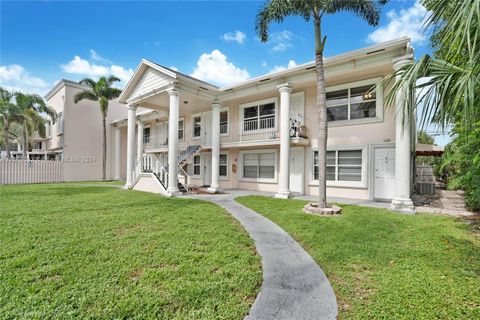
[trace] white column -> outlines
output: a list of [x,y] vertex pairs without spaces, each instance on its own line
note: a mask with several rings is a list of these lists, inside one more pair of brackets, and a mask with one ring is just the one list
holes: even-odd
[[178,183],[178,134],[179,108],[179,91],[175,89],[168,90],[169,98],[169,105],[168,146],[168,189],[167,191],[170,196],[174,196],[179,194]]
[[138,121],[137,124],[137,162],[140,162],[142,159],[144,146],[143,145],[143,139],[144,123],[140,121]]
[[[411,121],[410,116],[405,109],[405,102],[404,91],[402,90],[397,93],[396,99],[395,142],[395,196],[391,204],[392,210],[408,213],[414,213],[415,211],[413,203],[411,199],[411,159],[412,155],[411,140]],[[396,62],[393,67],[396,71],[403,66],[413,62],[409,59],[403,59]],[[397,76],[397,81],[399,80],[399,76]]]
[[118,126],[114,128],[115,134],[115,159],[114,166],[115,164],[114,171],[114,179],[117,180],[121,180],[121,176],[120,172],[121,168],[120,169],[121,153],[121,130]]
[[289,183],[289,160],[290,138],[290,94],[292,90],[289,84],[286,83],[278,86],[280,94],[280,162],[278,186],[278,193],[274,196],[277,198],[287,198],[290,196]]
[[218,101],[214,101],[211,106],[212,108],[212,157],[211,166],[212,164],[211,173],[212,173],[211,184],[207,191],[212,193],[216,193],[220,191],[219,180],[219,169],[220,147],[220,113],[221,103]]
[[125,187],[129,188],[133,184],[133,180],[135,160],[135,132],[136,110],[136,106],[132,105],[128,105],[128,116],[127,139],[127,170],[126,183]]

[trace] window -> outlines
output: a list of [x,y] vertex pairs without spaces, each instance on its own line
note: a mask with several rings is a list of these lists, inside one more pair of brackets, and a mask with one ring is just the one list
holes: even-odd
[[329,92],[326,93],[327,103],[327,111],[328,121],[350,120],[376,117],[376,98],[375,85],[364,85],[366,86],[355,87]]
[[254,179],[260,178],[273,179],[275,176],[275,152],[270,152],[268,153],[247,153],[243,154],[243,178]]
[[63,113],[59,113],[58,116],[58,118],[56,123],[57,129],[56,127],[57,135],[63,134],[64,126],[64,120]]
[[184,136],[184,123],[183,119],[181,120],[179,120],[178,129],[178,138],[179,140],[183,140]]
[[33,149],[41,150],[42,148],[42,142],[40,141],[36,142],[35,141]]
[[228,111],[221,111],[220,114],[220,134],[227,134],[228,132]]
[[197,175],[196,176],[200,175],[201,169],[200,161],[200,157],[201,156],[197,155],[193,157],[193,175]]
[[243,129],[245,131],[249,131],[262,129],[275,128],[275,102],[269,102],[271,103],[262,104],[255,106],[251,106],[243,108],[243,116],[244,120]]
[[220,154],[219,161],[219,176],[223,177],[227,177],[228,173],[228,158],[227,154]]
[[47,121],[46,124],[46,137],[49,138],[51,137],[51,121]]
[[193,117],[193,137],[200,137],[201,135],[201,116],[197,116]]
[[[362,150],[336,150],[334,151],[327,151],[326,160],[326,181],[341,181],[362,182]],[[313,151],[313,180],[319,180],[318,151]]]
[[147,127],[143,129],[143,142],[145,143],[149,143],[150,141],[150,136],[151,128],[149,127]]

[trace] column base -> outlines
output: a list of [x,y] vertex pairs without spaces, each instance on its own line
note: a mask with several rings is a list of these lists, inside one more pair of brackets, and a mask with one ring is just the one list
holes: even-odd
[[206,190],[210,193],[219,193],[221,192],[221,188],[219,187],[210,187]]
[[124,189],[130,189],[131,185],[127,184],[125,184],[121,187]]
[[287,199],[291,197],[291,193],[288,191],[280,191],[273,197],[280,199]]
[[178,189],[176,190],[167,190],[167,197],[174,197],[182,195],[182,191],[181,193]]
[[402,213],[409,214],[415,214],[416,212],[413,202],[411,199],[393,199],[391,203],[391,210]]

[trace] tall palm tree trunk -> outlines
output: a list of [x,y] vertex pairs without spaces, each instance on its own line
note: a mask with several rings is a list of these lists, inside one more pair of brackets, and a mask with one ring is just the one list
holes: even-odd
[[4,134],[4,141],[6,153],[6,158],[9,159],[11,158],[10,146],[9,133],[9,122],[7,118],[5,116],[3,120]]
[[27,159],[28,141],[28,133],[27,124],[25,120],[23,123],[23,156],[21,156],[25,159]]
[[102,180],[106,180],[106,160],[107,154],[106,135],[106,117],[104,116],[102,117],[103,131],[103,143],[102,148],[103,148],[102,167]]
[[327,207],[326,194],[326,153],[328,132],[327,121],[326,96],[325,83],[325,74],[323,56],[323,52],[325,40],[321,38],[320,17],[316,16],[314,21],[315,31],[315,53],[316,63],[317,93],[316,95],[318,112],[317,131],[318,167],[319,187],[319,199],[318,204],[319,208],[323,208]]

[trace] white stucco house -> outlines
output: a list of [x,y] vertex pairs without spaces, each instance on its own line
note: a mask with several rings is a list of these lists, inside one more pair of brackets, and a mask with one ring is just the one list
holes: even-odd
[[[315,195],[318,191],[316,152],[317,116],[314,62],[255,78],[232,86],[219,87],[143,59],[117,101],[127,106],[128,116],[111,121],[112,131],[112,171],[114,178],[126,178],[126,187],[176,196],[183,189],[193,185],[207,187],[212,193],[226,187],[275,192],[279,198],[299,194]],[[382,79],[401,66],[413,62],[413,51],[408,38],[402,38],[327,58],[325,62],[326,73],[328,117],[327,196],[391,201],[393,209],[413,210],[411,198],[413,181],[414,123],[395,115],[404,103],[399,96],[394,107],[385,105],[384,98],[388,89],[382,85]]]
[[[100,109],[97,102],[84,100],[77,103],[73,100],[76,93],[87,88],[76,82],[63,79],[56,84],[44,97],[48,105],[55,109],[60,119],[55,123],[47,123],[46,138],[36,137],[33,149],[29,154],[29,159],[40,159],[59,160],[63,161],[63,181],[72,181],[102,180],[102,126]],[[125,106],[114,100],[109,103],[107,123],[120,117],[126,117],[127,113]],[[114,179],[111,166],[113,162],[112,127],[107,125],[107,179]]]

